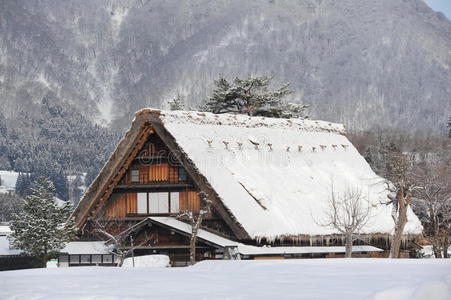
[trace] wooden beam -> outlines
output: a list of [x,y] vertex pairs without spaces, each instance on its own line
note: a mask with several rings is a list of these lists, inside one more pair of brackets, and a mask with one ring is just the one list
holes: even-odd
[[160,183],[156,184],[149,184],[127,185],[116,185],[112,192],[118,193],[137,192],[150,192],[169,191],[167,192],[176,191],[182,191],[193,190],[196,188],[192,184],[176,183]]

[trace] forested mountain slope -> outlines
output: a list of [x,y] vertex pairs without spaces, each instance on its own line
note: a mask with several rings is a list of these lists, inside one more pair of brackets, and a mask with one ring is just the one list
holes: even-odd
[[180,93],[195,108],[211,91],[212,81],[219,73],[229,76],[257,73],[273,73],[279,81],[291,81],[303,101],[312,105],[312,113],[317,118],[343,122],[352,127],[367,129],[376,124],[406,128],[427,128],[438,130],[438,122],[445,123],[451,108],[451,22],[442,15],[434,12],[420,0],[389,0],[217,1],[192,0],[188,1],[153,1],[139,0],[109,1],[5,0],[0,3],[0,89],[1,108],[6,117],[20,118],[22,108],[32,102],[39,102],[50,91],[63,102],[71,103],[92,120],[118,118],[120,126],[130,119],[133,112],[144,106],[160,107],[162,102]]
[[[9,133],[1,137],[9,152],[0,152],[1,166],[22,170],[23,160],[35,160],[28,152],[40,143],[49,160],[57,161],[65,173],[69,169],[85,169],[94,152],[103,152],[97,160],[101,160],[114,145],[116,133],[126,128],[135,111],[145,106],[163,107],[166,101],[179,94],[194,108],[198,107],[211,92],[213,81],[220,73],[227,77],[266,73],[275,75],[276,82],[290,81],[297,94],[296,100],[311,104],[311,117],[345,123],[352,131],[371,130],[376,127],[391,127],[410,132],[423,131],[442,134],[451,111],[451,22],[442,14],[433,12],[422,0],[304,0],[297,1],[257,0],[204,1],[152,0],[61,1],[57,0],[2,0],[0,4],[0,129]],[[42,113],[43,99],[47,99],[66,113],[55,120]],[[55,134],[46,129],[61,125],[73,128],[82,135],[75,137]],[[89,121],[110,126],[104,129],[81,123]],[[72,153],[70,163],[62,159],[63,153]],[[62,136],[73,141],[64,146],[60,144]],[[61,123],[60,117],[66,119],[69,125]]]

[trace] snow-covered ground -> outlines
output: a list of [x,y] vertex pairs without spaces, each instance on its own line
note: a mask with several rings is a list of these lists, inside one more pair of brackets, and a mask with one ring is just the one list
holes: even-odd
[[136,268],[147,268],[151,267],[156,268],[162,268],[169,267],[170,265],[170,260],[168,256],[166,255],[146,255],[144,256],[139,256],[134,258],[126,258],[122,266],[122,267],[129,268],[133,268],[133,261],[134,259],[134,264]]
[[[429,246],[423,246],[423,249],[421,251],[425,258],[435,258],[435,256],[433,252],[432,245],[427,245]],[[448,250],[448,254],[450,255],[451,258],[451,246]]]
[[356,259],[311,259],[307,260],[229,261],[207,261],[199,263],[193,267],[181,268],[133,268],[93,267],[79,267],[52,269],[40,269],[0,272],[0,299],[5,300],[70,299],[184,299],[363,299],[383,300],[410,299],[442,300],[451,299],[451,260],[420,260]]

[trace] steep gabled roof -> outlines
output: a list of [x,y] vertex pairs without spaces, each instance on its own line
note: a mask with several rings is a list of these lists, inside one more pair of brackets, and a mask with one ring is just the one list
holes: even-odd
[[[108,194],[108,187],[113,188],[114,182],[110,177],[128,167],[127,158],[139,145],[139,133],[148,130],[155,131],[179,159],[198,187],[213,196],[215,207],[239,239],[273,239],[285,236],[309,236],[339,234],[335,230],[319,225],[325,222],[325,213],[332,183],[336,192],[343,192],[347,186],[356,186],[366,194],[374,206],[371,211],[372,218],[362,232],[368,234],[390,234],[394,230],[390,206],[379,204],[386,201],[387,195],[383,179],[377,176],[346,137],[343,125],[325,122],[294,119],[278,119],[225,114],[219,115],[208,113],[145,109],[138,112],[130,130],[84,197],[76,211],[76,216],[86,215],[86,209],[96,202],[95,197],[104,199]],[[405,232],[409,234],[421,234],[422,226],[413,212],[409,211]],[[99,194],[101,188],[107,191]]]

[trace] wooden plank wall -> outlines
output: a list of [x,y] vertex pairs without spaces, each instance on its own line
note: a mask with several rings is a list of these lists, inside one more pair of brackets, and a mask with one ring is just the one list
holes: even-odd
[[122,194],[112,195],[107,205],[106,210],[105,216],[107,219],[122,218],[126,217],[127,214],[133,214],[137,213],[137,193],[128,193],[126,194]]
[[155,165],[151,165],[149,169],[149,175],[150,181],[168,181],[169,179],[169,165],[167,164],[157,164]]
[[179,196],[180,206],[180,211],[188,211],[199,212],[200,208],[200,200],[198,195],[196,191],[183,191],[185,192],[180,192],[180,198]]

